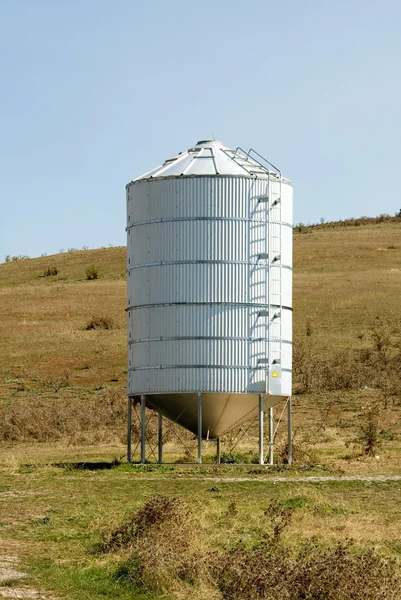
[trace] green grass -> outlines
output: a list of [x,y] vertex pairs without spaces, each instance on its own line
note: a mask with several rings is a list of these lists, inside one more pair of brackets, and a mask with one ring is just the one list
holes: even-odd
[[[376,547],[383,555],[398,557],[401,532],[400,506],[401,482],[328,481],[316,482],[275,481],[276,471],[264,471],[263,475],[250,475],[247,481],[234,481],[236,476],[244,477],[243,468],[224,469],[222,473],[188,473],[181,469],[165,473],[160,468],[152,472],[118,467],[112,470],[91,472],[49,467],[32,467],[28,470],[16,472],[6,467],[0,470],[1,489],[13,490],[13,494],[1,505],[0,518],[2,524],[2,549],[17,547],[23,550],[24,562],[30,576],[29,582],[67,598],[95,600],[102,598],[158,598],[151,594],[141,596],[128,587],[125,579],[115,577],[124,560],[124,556],[98,555],[95,550],[100,541],[102,531],[120,523],[152,497],[159,494],[178,495],[193,507],[199,526],[205,533],[211,548],[235,544],[240,538],[252,546],[269,527],[263,512],[274,498],[294,511],[293,521],[285,533],[287,543],[295,547],[312,538],[325,546],[352,537],[360,547]],[[236,513],[229,525],[225,516],[231,503],[236,505]],[[297,473],[297,469],[288,469],[291,476]]]

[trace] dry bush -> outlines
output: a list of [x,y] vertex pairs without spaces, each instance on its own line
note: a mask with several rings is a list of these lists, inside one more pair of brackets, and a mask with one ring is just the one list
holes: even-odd
[[104,535],[103,551],[129,551],[130,555],[129,561],[125,565],[126,576],[137,586],[147,590],[155,590],[162,593],[176,591],[181,595],[187,586],[204,588],[210,587],[208,597],[210,597],[214,586],[210,579],[207,541],[195,520],[188,506],[180,497],[159,495],[152,498],[122,525]]
[[401,580],[397,572],[397,566],[394,561],[384,559],[372,550],[354,552],[351,542],[339,543],[333,548],[324,550],[314,543],[310,543],[293,557],[288,548],[267,543],[253,549],[247,549],[242,543],[228,552],[218,574],[218,584],[224,600],[398,600],[401,596]]
[[95,264],[91,264],[85,269],[86,280],[96,280],[102,277],[103,273],[99,266]]
[[278,600],[288,599],[286,580],[288,576],[288,559],[287,554],[282,547],[266,542],[254,549],[247,549],[241,541],[237,546],[227,551],[215,567],[215,573],[218,587],[224,600],[257,600],[261,599]]
[[44,277],[54,276],[58,274],[58,270],[57,266],[53,265],[54,266],[49,266],[44,270],[43,275]]
[[293,515],[293,508],[285,506],[276,499],[271,501],[264,513],[265,517],[267,517],[269,522],[269,528],[271,531],[271,538],[274,542],[278,541],[284,529],[286,529],[291,523]]
[[106,330],[111,330],[116,328],[116,323],[112,318],[103,316],[93,316],[87,323],[84,328],[86,330],[97,330],[101,329]]
[[61,377],[54,379],[50,379],[46,381],[46,385],[55,392],[58,393],[61,388],[68,387],[70,379],[71,373],[66,371]]

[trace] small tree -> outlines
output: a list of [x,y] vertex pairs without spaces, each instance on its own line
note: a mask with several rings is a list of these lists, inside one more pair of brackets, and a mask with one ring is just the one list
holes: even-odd
[[362,447],[364,454],[368,456],[374,456],[376,453],[380,445],[379,428],[379,410],[377,406],[370,406],[367,410],[364,420],[360,430],[358,441]]

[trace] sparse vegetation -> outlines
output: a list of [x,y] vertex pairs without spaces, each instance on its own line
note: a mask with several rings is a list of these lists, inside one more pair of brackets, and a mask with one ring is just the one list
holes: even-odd
[[93,316],[87,323],[85,326],[85,330],[101,330],[99,329],[107,330],[111,330],[116,328],[116,324],[114,320],[110,317],[102,316]]
[[298,223],[294,225],[294,230],[298,233],[309,233],[310,231],[309,226],[301,222]]
[[[126,398],[124,393],[116,390],[100,390],[84,397],[71,394],[66,390],[69,380],[68,375],[61,378],[44,382],[44,388],[58,395],[56,397],[48,396],[34,402],[27,402],[26,396],[14,397],[12,405],[0,404],[0,442],[16,443],[29,442],[51,442],[62,440],[67,443],[91,444],[113,440],[123,440],[125,436],[126,424]],[[138,429],[134,430],[134,435],[138,433]]]

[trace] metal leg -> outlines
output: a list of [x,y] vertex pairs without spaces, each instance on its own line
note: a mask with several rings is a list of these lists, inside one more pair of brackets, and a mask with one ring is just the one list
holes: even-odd
[[132,442],[132,397],[128,396],[128,419],[127,440],[127,462],[130,463],[132,462],[131,446]]
[[274,464],[274,416],[273,407],[270,407],[269,410],[269,464],[272,465]]
[[288,412],[288,464],[292,466],[292,412],[291,397],[289,397],[288,400],[288,406],[287,404]]
[[162,425],[162,420],[163,418],[161,413],[158,413],[158,464],[162,464],[163,458],[163,441],[162,436],[163,432]]
[[259,464],[262,465],[264,464],[264,397],[262,393],[259,396]]
[[198,392],[198,463],[201,464],[202,462],[202,397],[201,392]]
[[216,460],[217,464],[220,464],[221,460],[221,449],[220,438],[217,438],[216,442],[217,448],[217,455]]
[[145,396],[141,394],[141,462],[143,465],[146,461],[146,454],[145,456],[146,448],[146,407]]

